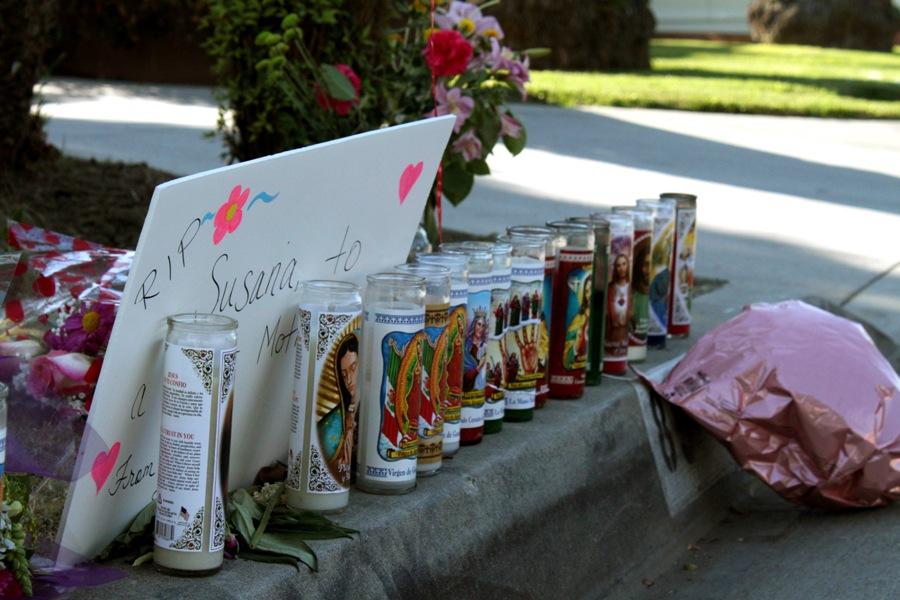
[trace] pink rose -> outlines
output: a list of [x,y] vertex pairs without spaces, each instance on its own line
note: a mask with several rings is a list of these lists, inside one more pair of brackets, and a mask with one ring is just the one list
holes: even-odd
[[82,393],[88,394],[93,386],[85,381],[85,377],[91,367],[92,361],[89,357],[81,353],[55,350],[47,354],[36,357],[30,362],[27,383],[29,392],[35,397],[44,397],[48,395],[67,396]]

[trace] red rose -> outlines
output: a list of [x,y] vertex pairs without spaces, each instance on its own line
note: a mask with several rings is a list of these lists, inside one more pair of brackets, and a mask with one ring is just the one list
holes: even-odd
[[361,88],[361,82],[359,78],[352,68],[345,64],[335,64],[335,68],[345,76],[350,82],[355,92],[355,96],[353,100],[345,101],[337,100],[329,96],[326,91],[317,84],[315,90],[316,100],[320,107],[327,112],[333,110],[338,116],[345,116],[349,114],[353,106],[359,103],[360,92]]
[[465,70],[473,54],[473,49],[470,43],[456,30],[443,30],[432,33],[428,40],[424,53],[427,64],[436,77],[461,75]]

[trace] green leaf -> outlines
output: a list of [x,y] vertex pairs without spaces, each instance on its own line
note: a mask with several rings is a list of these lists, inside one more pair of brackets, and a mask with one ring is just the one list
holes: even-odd
[[481,112],[481,117],[477,127],[478,136],[482,143],[483,153],[489,153],[497,143],[501,129],[499,114],[492,110]]
[[475,175],[490,175],[490,169],[487,163],[484,159],[474,159],[476,160],[469,161],[466,165],[467,170]]
[[541,47],[536,48],[532,48],[521,51],[521,54],[534,58],[539,58],[549,56],[552,52],[552,48]]
[[261,551],[284,555],[293,557],[299,560],[315,571],[317,570],[317,557],[311,548],[304,542],[301,534],[267,532],[260,537],[255,549]]
[[266,563],[285,564],[289,564],[295,567],[299,571],[299,562],[295,557],[278,554],[274,554],[246,549],[248,550],[241,550],[238,557],[242,559]]
[[446,163],[443,173],[443,185],[442,189],[443,193],[451,203],[455,206],[461,203],[470,192],[474,183],[474,175],[468,171],[461,165],[459,161],[455,161]]
[[332,65],[327,64],[323,64],[320,69],[322,78],[330,97],[340,101],[348,101],[353,100],[356,96],[356,92],[348,78],[336,68]]
[[270,519],[273,510],[280,500],[284,487],[284,483],[279,483],[277,489],[272,495],[261,518],[260,522],[252,538],[249,540],[251,548],[255,548],[257,545],[260,538],[265,531]]
[[527,133],[525,128],[523,125],[519,137],[504,136],[503,140],[506,147],[513,156],[517,155],[525,148],[527,141]]
[[237,532],[245,541],[249,542],[254,536],[256,529],[253,520],[261,518],[261,512],[258,505],[246,490],[240,489],[231,494],[229,501],[230,518]]

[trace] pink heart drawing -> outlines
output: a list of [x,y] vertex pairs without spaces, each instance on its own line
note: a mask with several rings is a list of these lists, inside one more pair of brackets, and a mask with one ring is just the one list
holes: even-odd
[[423,167],[423,162],[419,161],[416,165],[408,164],[401,175],[399,182],[399,201],[401,206],[402,206],[409,192],[415,184],[422,173]]
[[107,453],[102,451],[95,457],[91,470],[91,473],[97,488],[97,496],[114,468],[121,446],[120,442],[116,441]]

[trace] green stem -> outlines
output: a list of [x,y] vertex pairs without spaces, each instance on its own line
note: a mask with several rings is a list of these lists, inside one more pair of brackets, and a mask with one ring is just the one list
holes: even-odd
[[139,557],[132,563],[132,567],[137,567],[148,562],[153,559],[153,550],[144,554]]
[[273,510],[280,501],[284,485],[285,484],[279,482],[277,490],[270,499],[263,514],[259,524],[256,529],[250,541],[250,548],[255,549],[268,524]]

